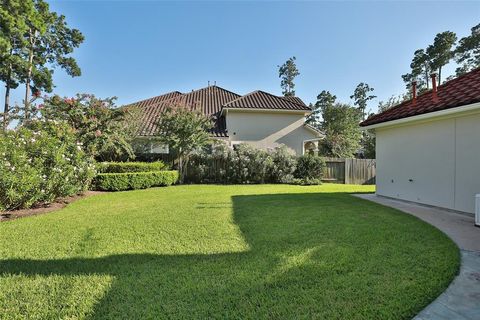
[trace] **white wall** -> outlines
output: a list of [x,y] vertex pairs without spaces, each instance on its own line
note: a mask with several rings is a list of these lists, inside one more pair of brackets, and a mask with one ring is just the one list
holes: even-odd
[[467,212],[474,212],[474,195],[480,192],[480,114],[452,118],[445,119],[376,130],[377,142],[377,194]]
[[318,138],[318,135],[311,130],[304,127],[304,122],[305,114],[296,113],[268,112],[258,112],[238,111],[228,110],[226,121],[230,142],[235,143],[244,142],[249,143],[259,148],[273,148],[283,143],[297,154],[301,155],[303,152],[303,141]]

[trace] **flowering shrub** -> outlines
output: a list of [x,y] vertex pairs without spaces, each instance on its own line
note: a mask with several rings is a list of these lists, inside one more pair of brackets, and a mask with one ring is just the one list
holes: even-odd
[[266,178],[267,169],[272,164],[272,159],[266,151],[259,149],[257,149],[247,144],[239,144],[236,145],[229,161],[227,169],[229,173],[229,179],[231,183],[264,183]]
[[124,161],[134,158],[134,154],[131,143],[137,133],[138,121],[140,114],[138,108],[130,107],[117,108],[115,104],[115,98],[100,99],[91,94],[79,94],[71,98],[62,98],[56,95],[49,97],[43,97],[45,103],[38,105],[39,116],[44,119],[65,121],[73,128],[78,140],[82,142],[83,148],[88,154],[93,156],[100,161]]
[[[225,143],[217,141],[209,148],[205,148],[195,153],[192,157],[191,164],[187,174],[187,182],[200,183],[276,183],[318,184],[320,180],[324,164],[321,158],[310,156],[315,159],[303,159],[305,156],[297,157],[291,153],[286,146],[281,146],[269,151],[258,149],[246,144],[240,144],[231,149]],[[302,162],[298,171],[297,166],[297,160]]]
[[199,150],[196,150],[192,155],[188,169],[186,178],[188,182],[201,183],[228,183],[228,178],[226,165],[232,155],[232,151],[223,141],[214,140],[211,145]]
[[81,144],[77,143],[72,129],[65,123],[51,121],[35,120],[25,126],[0,134],[0,191],[0,210],[10,210],[30,207],[38,203],[48,203],[59,197],[69,196],[83,191],[87,189],[95,173],[93,160],[85,154]]
[[269,181],[275,183],[291,183],[294,178],[294,173],[296,169],[297,164],[297,160],[295,156],[290,152],[286,146],[282,145],[282,146],[275,148],[271,155],[272,161],[268,169]]

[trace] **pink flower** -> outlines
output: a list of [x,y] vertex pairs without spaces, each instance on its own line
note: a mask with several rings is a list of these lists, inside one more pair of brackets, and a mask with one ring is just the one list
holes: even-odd
[[40,104],[37,106],[37,110],[38,109],[40,110],[44,108],[44,104]]
[[65,97],[64,102],[70,105],[73,105],[75,100],[74,98],[66,98]]
[[102,133],[101,131],[97,129],[95,132],[95,136],[98,137],[99,137],[103,134]]

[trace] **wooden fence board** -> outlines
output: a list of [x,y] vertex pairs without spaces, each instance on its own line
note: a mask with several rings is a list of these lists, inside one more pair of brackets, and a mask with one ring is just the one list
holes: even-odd
[[[376,163],[375,159],[359,159],[327,158],[323,158],[326,163],[323,174],[322,181],[343,184],[375,184],[376,168]],[[227,164],[224,160],[213,159],[209,164],[205,164],[208,178],[206,179],[211,183],[226,183],[222,179],[226,176],[221,174],[221,171],[225,172],[228,168]],[[189,172],[187,172],[187,179],[191,176]],[[192,162],[189,167],[196,166]],[[172,160],[166,158],[165,161]],[[193,168],[187,171],[192,171]]]
[[322,180],[328,182],[332,182],[348,184],[375,184],[376,168],[376,163],[375,159],[351,159],[329,158],[324,158],[326,164]]

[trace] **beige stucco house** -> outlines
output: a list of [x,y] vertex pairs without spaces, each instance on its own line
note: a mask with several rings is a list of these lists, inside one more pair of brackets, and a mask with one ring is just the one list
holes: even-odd
[[417,97],[414,91],[412,99],[368,119],[361,124],[364,128],[374,130],[376,134],[376,152],[377,164],[376,179],[378,195],[401,199],[470,213],[475,212],[475,195],[480,193],[480,68],[467,74],[447,82]]
[[298,155],[318,151],[318,141],[322,138],[322,134],[305,123],[305,119],[312,111],[299,97],[282,97],[261,91],[255,91],[242,96],[215,85],[186,93],[172,92],[131,104],[138,106],[142,111],[141,125],[136,145],[141,145],[143,152],[154,154],[165,154],[169,152],[168,147],[155,142],[159,129],[156,125],[159,116],[166,107],[178,104],[188,105],[202,112],[213,119],[213,126],[210,132],[213,138],[225,141],[231,147],[240,143],[247,143],[259,148],[266,149],[273,148],[282,144]]

